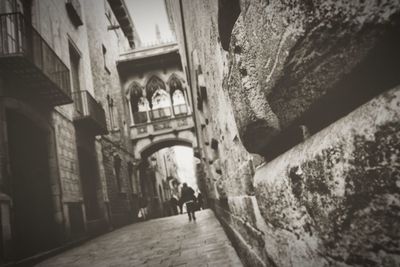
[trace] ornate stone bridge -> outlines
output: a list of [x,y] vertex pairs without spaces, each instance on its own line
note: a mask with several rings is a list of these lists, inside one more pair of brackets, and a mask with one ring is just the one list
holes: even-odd
[[125,105],[130,117],[129,129],[130,137],[134,146],[134,151],[136,159],[143,159],[162,148],[176,145],[195,146],[194,122],[192,116],[192,107],[189,95],[189,89],[181,66],[181,62],[177,44],[175,43],[169,43],[145,48],[135,49],[121,55],[117,64],[122,84],[125,94]]

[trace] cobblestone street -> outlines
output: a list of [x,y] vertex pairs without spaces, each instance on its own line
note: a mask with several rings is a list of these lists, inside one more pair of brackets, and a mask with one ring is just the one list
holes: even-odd
[[186,214],[143,222],[124,227],[90,241],[81,246],[49,259],[37,265],[42,267],[53,266],[80,266],[163,266],[242,266],[240,260],[218,221],[211,210],[205,210],[197,213],[197,222],[189,222]]

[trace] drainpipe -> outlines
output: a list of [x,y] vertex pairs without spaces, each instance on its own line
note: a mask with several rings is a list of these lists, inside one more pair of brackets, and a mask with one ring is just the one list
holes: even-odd
[[182,0],[179,0],[179,5],[181,18],[182,24],[183,37],[185,54],[186,58],[186,67],[188,78],[189,76],[188,83],[189,87],[191,90],[192,110],[193,110],[192,114],[194,122],[195,128],[195,134],[198,148],[200,145],[199,138],[197,130],[198,129],[197,125],[195,108],[194,107],[195,104],[193,90],[191,79],[191,73],[189,63],[189,55],[187,42],[186,31],[185,23],[184,14],[182,3]]

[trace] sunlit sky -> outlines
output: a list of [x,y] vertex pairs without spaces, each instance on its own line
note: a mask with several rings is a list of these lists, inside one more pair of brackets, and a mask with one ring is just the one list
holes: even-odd
[[175,153],[177,162],[178,164],[178,174],[179,178],[182,183],[185,182],[195,190],[197,189],[197,183],[195,175],[193,157],[193,149],[188,147],[180,146],[174,146]]
[[167,41],[173,39],[168,20],[165,7],[164,0],[125,0],[128,6],[130,13],[143,45],[154,43],[157,41],[156,36],[156,24],[159,27],[161,35],[162,40]]

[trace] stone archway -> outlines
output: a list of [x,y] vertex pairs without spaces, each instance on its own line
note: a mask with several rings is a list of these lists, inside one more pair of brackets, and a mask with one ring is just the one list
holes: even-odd
[[143,148],[140,153],[142,159],[146,158],[155,152],[163,148],[180,145],[179,146],[193,147],[193,143],[191,140],[180,138],[165,138],[158,141],[152,143],[144,147]]

